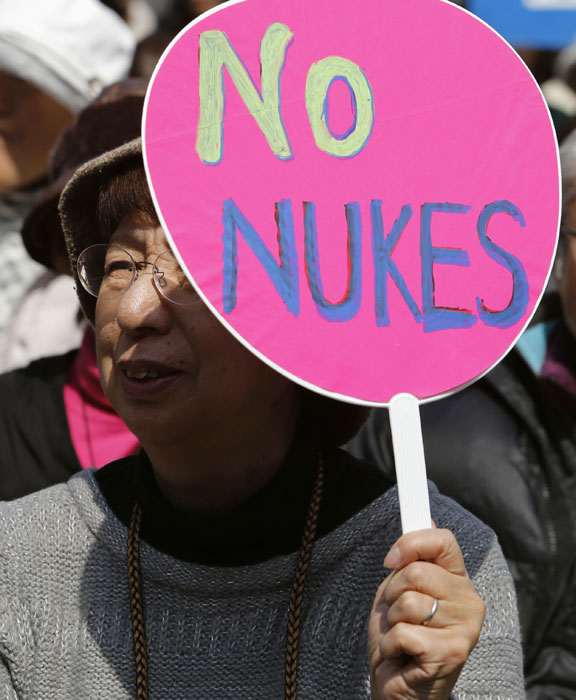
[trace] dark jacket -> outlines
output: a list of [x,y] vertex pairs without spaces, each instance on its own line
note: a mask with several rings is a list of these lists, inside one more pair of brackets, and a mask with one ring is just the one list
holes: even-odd
[[63,389],[67,371],[77,350],[66,354],[35,361],[25,368],[16,370],[0,375],[0,500],[13,499],[66,480],[81,468],[71,440],[63,397]]
[[[576,698],[576,402],[562,387],[538,378],[517,350],[513,350],[495,369],[472,386],[448,398],[420,407],[428,475],[443,493],[455,499],[496,531],[516,584],[523,638],[528,698],[551,699]],[[394,471],[387,409],[374,410],[364,431],[351,446],[352,453],[377,462],[386,473]]]

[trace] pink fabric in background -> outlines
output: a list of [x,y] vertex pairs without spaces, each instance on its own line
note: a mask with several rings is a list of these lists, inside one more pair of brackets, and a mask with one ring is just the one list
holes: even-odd
[[82,468],[101,467],[114,460],[136,453],[140,447],[138,440],[128,429],[104,396],[100,382],[94,346],[94,334],[92,328],[87,328],[80,349],[68,371],[67,381],[64,387],[64,401],[72,442]]
[[[555,250],[559,213],[559,179],[557,149],[549,114],[535,81],[517,55],[494,31],[468,13],[443,0],[248,0],[226,5],[190,26],[173,44],[157,70],[149,90],[144,127],[146,162],[152,189],[169,237],[203,297],[222,322],[259,356],[290,377],[327,394],[367,403],[387,403],[396,393],[409,392],[422,399],[437,397],[462,387],[488,370],[508,351],[527,324],[542,294]],[[496,200],[509,200],[521,210],[527,224],[523,228],[506,213],[495,216],[488,227],[489,238],[522,262],[529,282],[528,304],[521,318],[508,328],[490,327],[479,320],[470,328],[427,332],[416,322],[393,281],[388,279],[390,324],[384,327],[376,325],[370,201],[381,199],[384,233],[388,235],[404,204],[410,204],[413,213],[392,256],[421,311],[420,215],[423,203],[456,203],[471,207],[466,214],[435,213],[432,218],[432,246],[467,250],[471,265],[434,264],[435,306],[476,311],[477,296],[492,310],[505,309],[513,293],[511,272],[488,255],[478,239],[477,220],[485,205]],[[198,35],[206,30],[222,30],[259,88],[260,83],[259,49],[266,30],[274,22],[284,23],[294,34],[281,76],[282,118],[294,156],[290,161],[277,159],[224,69],[226,96],[223,157],[217,165],[202,164],[195,147],[198,116]],[[304,98],[309,66],[328,56],[340,56],[359,64],[373,92],[375,122],[367,145],[353,158],[336,158],[319,149],[314,140]],[[300,310],[297,316],[289,312],[253,251],[238,233],[237,307],[228,314],[223,310],[223,201],[232,198],[277,261],[279,256],[274,204],[284,198],[292,201],[299,274]],[[345,322],[328,322],[319,315],[308,286],[304,261],[303,201],[316,203],[319,262],[326,298],[334,303],[345,296],[348,278],[344,205],[358,201],[362,223],[362,299],[357,315]],[[344,130],[351,120],[351,107],[339,86],[330,97],[330,118],[335,130]]]

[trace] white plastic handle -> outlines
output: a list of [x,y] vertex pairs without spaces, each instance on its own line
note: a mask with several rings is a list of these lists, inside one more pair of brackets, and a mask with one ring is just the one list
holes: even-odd
[[396,470],[403,533],[431,527],[431,516],[420,418],[418,398],[410,394],[402,393],[393,397],[389,405],[389,411]]

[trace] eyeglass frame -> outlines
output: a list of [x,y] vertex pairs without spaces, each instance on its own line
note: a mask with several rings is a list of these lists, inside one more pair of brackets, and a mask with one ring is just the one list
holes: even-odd
[[[103,298],[104,301],[118,298],[125,294],[131,287],[141,274],[150,274],[153,280],[154,286],[164,299],[178,306],[187,306],[187,302],[179,302],[165,295],[162,290],[162,286],[157,276],[160,275],[160,281],[166,273],[157,266],[157,262],[163,255],[170,254],[170,250],[166,250],[158,254],[153,263],[145,260],[137,261],[127,250],[115,243],[98,243],[85,247],[78,256],[76,263],[76,268],[79,281],[86,292],[98,300],[101,296],[89,289],[81,272],[81,268],[82,258],[87,251],[94,248],[106,248],[115,247],[127,255],[132,264],[131,271],[132,277],[125,289],[113,296]],[[143,268],[150,265],[154,269],[150,272],[144,272]],[[174,262],[184,275],[182,268],[174,258]],[[189,291],[193,291],[192,284]]]

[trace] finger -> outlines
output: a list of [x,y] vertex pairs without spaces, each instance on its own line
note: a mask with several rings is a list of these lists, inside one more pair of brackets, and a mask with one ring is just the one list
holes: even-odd
[[387,620],[387,628],[390,629],[395,625],[402,622],[417,625],[423,625],[433,627],[442,627],[449,624],[453,620],[448,610],[449,604],[444,601],[440,602],[437,598],[411,591],[407,591],[400,596],[388,609],[386,616]]
[[394,570],[400,569],[415,561],[422,560],[433,562],[446,570],[458,575],[466,576],[466,570],[460,548],[453,534],[445,529],[428,529],[406,533],[400,537],[388,553],[383,564],[388,568]]
[[472,585],[467,577],[458,576],[443,569],[436,564],[423,561],[417,561],[409,564],[401,570],[395,572],[385,580],[385,584],[380,591],[387,605],[391,606],[405,592],[412,591],[443,600],[458,600],[474,593]]
[[418,664],[448,664],[454,668],[464,665],[475,643],[475,639],[464,628],[461,634],[456,634],[454,630],[436,629],[402,622],[391,628],[380,640],[379,650],[382,658],[390,660],[402,659],[408,656],[414,658]]
[[[441,630],[430,630],[426,628],[412,628],[411,624],[394,627],[382,642],[378,657],[379,661],[371,666],[371,687],[373,691],[373,697],[430,697],[448,697],[466,660],[466,643],[458,644]],[[450,656],[444,657],[439,650],[446,650],[450,652]],[[422,695],[410,691],[421,687]]]

